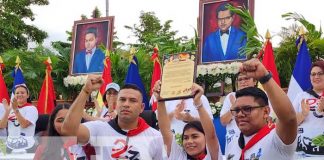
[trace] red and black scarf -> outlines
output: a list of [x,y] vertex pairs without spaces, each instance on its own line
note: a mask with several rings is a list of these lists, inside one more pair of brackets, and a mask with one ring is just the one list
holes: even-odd
[[244,138],[242,132],[239,139],[239,144],[242,150],[241,151],[241,156],[240,160],[244,160],[244,157],[245,151],[249,150],[251,148],[258,142],[267,135],[275,128],[275,124],[274,123],[270,123],[266,125],[255,134],[245,146],[244,142]]
[[126,144],[123,149],[111,155],[113,157],[111,158],[116,158],[120,157],[120,155],[127,151],[128,147],[129,136],[130,137],[135,136],[141,133],[148,128],[149,128],[149,126],[145,121],[143,118],[139,117],[138,119],[138,123],[137,128],[130,130],[127,132],[123,131],[118,124],[118,117],[115,118],[107,123],[115,130],[119,133],[123,135],[127,136],[126,139]]

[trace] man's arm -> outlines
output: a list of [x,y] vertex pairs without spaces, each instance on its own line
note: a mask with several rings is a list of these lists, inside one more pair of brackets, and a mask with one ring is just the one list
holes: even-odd
[[[290,144],[293,143],[296,138],[297,134],[297,123],[296,114],[291,102],[286,94],[277,84],[272,77],[271,79],[263,84],[262,85],[265,90],[266,91],[273,109],[276,114],[278,119],[276,129],[276,131],[281,140],[286,144]],[[242,66],[240,69],[242,72],[246,72],[248,76],[257,79],[259,79],[269,73],[260,61],[256,59],[251,59],[253,60],[246,61]]]
[[72,104],[63,123],[62,130],[63,135],[68,136],[77,136],[77,138],[78,142],[82,143],[86,143],[89,141],[90,135],[88,128],[81,124],[81,121],[85,104],[87,99],[93,90],[99,89],[102,83],[102,80],[100,75],[89,75],[85,85],[84,86],[76,99]]

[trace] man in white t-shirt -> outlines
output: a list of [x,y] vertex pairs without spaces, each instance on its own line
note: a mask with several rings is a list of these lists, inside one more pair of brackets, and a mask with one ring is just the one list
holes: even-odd
[[[223,126],[226,126],[226,137],[225,150],[225,154],[227,153],[228,149],[227,147],[229,142],[230,142],[233,140],[234,136],[237,136],[238,137],[240,132],[239,128],[237,126],[233,116],[230,111],[231,106],[234,104],[235,100],[235,92],[230,92],[225,98],[224,103],[223,101],[223,106],[220,113],[220,120]],[[256,85],[257,81],[254,79],[246,76],[246,74],[240,73],[238,73],[237,78],[237,89],[239,90],[248,87],[252,87]]]
[[[171,121],[171,130],[175,133],[176,137],[178,137],[182,134],[184,126],[185,126],[187,122],[195,120],[199,120],[199,114],[196,108],[194,107],[193,102],[193,98],[188,98],[190,99],[182,100],[178,100],[166,101],[165,103],[167,111],[168,114]],[[209,103],[209,102],[206,96],[202,95],[200,99],[202,100],[203,106],[209,115],[212,120],[214,118],[213,117]]]
[[144,109],[143,98],[141,92],[137,86],[129,84],[125,86],[119,91],[116,109],[118,114],[117,118],[109,122],[95,121],[80,124],[84,106],[87,98],[91,93],[93,91],[99,89],[103,82],[103,81],[100,75],[89,75],[85,85],[77,98],[72,105],[65,119],[62,128],[63,135],[77,136],[78,142],[83,144],[89,143],[95,147],[97,159],[123,159],[138,160],[142,159],[149,160],[151,159],[158,160],[166,158],[165,152],[163,152],[163,140],[160,132],[148,126],[148,125],[139,115]]
[[[271,72],[267,71],[261,62],[257,59],[251,59],[251,60],[244,62],[240,68],[240,71],[250,77],[259,80],[267,94],[267,95],[261,89],[254,87],[247,87],[236,92],[236,100],[231,108],[231,112],[235,118],[236,123],[241,132],[239,138],[235,137],[228,145],[228,153],[225,155],[228,160],[251,159],[267,160],[271,159],[282,160],[293,160],[297,142],[296,140],[297,132],[297,123],[296,114],[290,101],[285,93],[276,83],[273,79]],[[272,105],[272,108],[276,114],[278,119],[276,124],[266,122],[269,117],[270,109],[267,96],[268,96]]]

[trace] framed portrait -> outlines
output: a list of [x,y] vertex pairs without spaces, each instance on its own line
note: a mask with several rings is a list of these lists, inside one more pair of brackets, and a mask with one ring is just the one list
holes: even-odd
[[246,42],[246,33],[240,29],[241,22],[241,18],[239,16],[227,9],[226,5],[231,5],[235,7],[244,6],[249,9],[251,14],[253,15],[254,9],[254,0],[200,0],[199,5],[199,35],[200,39],[199,44],[199,49],[198,60],[199,64],[205,64],[219,62],[227,62],[241,60],[246,60],[246,55],[240,54],[239,49],[245,46]]
[[74,23],[72,37],[72,42],[70,58],[70,72],[69,70],[70,75],[94,74],[98,73],[99,74],[103,72],[104,66],[105,53],[98,47],[103,44],[107,49],[111,50],[112,46],[113,29],[114,17],[111,17],[107,17],[92,19],[76,21]]

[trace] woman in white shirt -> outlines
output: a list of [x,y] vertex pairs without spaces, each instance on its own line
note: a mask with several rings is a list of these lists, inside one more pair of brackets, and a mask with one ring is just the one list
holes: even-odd
[[[182,139],[182,145],[177,144],[176,140],[170,128],[170,121],[165,107],[165,103],[160,101],[158,104],[158,122],[163,139],[166,146],[168,158],[172,160],[185,160],[189,159],[202,160],[211,160],[221,159],[221,155],[219,151],[219,146],[218,141],[213,123],[211,119],[206,111],[200,98],[203,95],[204,91],[198,84],[194,84],[192,88],[192,92],[194,96],[193,101],[194,105],[199,113],[200,121],[193,121],[186,124],[183,130]],[[155,84],[154,91],[154,95],[159,101],[160,97],[160,80]]]
[[30,99],[29,100],[30,92],[25,84],[21,84],[14,87],[14,97],[9,105],[6,100],[2,101],[5,109],[5,113],[4,117],[8,117],[0,120],[0,126],[6,126],[7,124],[8,130],[7,147],[10,152],[23,152],[25,151],[30,152],[34,152],[35,147],[35,143],[34,136],[35,132],[36,122],[38,118],[38,112],[36,106],[32,105]]

